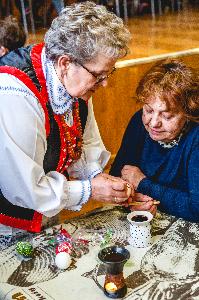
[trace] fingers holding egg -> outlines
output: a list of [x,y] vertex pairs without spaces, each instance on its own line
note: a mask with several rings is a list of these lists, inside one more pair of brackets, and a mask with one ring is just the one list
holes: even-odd
[[126,190],[127,196],[128,198],[127,199],[132,195],[132,188],[128,182],[126,185]]

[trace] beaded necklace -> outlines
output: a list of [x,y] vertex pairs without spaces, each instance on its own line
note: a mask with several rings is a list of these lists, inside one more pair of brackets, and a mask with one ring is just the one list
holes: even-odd
[[67,160],[68,161],[75,161],[79,159],[81,155],[82,151],[82,128],[80,119],[79,114],[79,104],[77,101],[73,103],[73,124],[71,127],[67,125],[64,114],[60,116],[62,125],[64,129],[64,132],[67,149],[68,155],[69,156]]
[[164,148],[172,148],[177,145],[178,145],[179,141],[180,141],[183,134],[181,133],[178,138],[171,141],[172,142],[168,142],[158,141],[158,143]]
[[188,131],[189,126],[189,122],[187,121],[184,126],[179,136],[175,139],[169,142],[158,141],[159,144],[164,148],[173,148],[174,146],[178,146],[179,143],[184,134]]

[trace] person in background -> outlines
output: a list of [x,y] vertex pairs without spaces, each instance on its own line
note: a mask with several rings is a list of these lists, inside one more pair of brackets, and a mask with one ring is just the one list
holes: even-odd
[[103,169],[108,161],[110,156],[101,139],[94,115],[91,97],[99,87],[106,87],[108,79],[115,70],[115,64],[118,58],[125,56],[131,36],[121,19],[104,7],[91,2],[84,2],[65,7],[58,17],[54,19],[50,28],[45,35],[45,43],[18,49],[9,53],[0,59],[0,141],[0,167],[1,171],[0,182],[1,195],[0,200],[0,232],[11,235],[14,228],[36,232],[40,232],[45,217],[50,218],[58,214],[62,209],[79,210],[91,198],[111,203],[122,203],[128,198],[127,185],[125,180],[103,173]]
[[15,17],[14,17],[10,15],[4,19],[0,20],[0,57],[1,57],[11,51],[24,46],[26,41],[26,35],[24,30],[22,26]]
[[143,103],[143,108],[134,115],[129,123],[123,138],[121,145],[111,169],[110,174],[114,176],[120,176],[134,187],[136,191],[131,209],[136,210],[148,210],[155,214],[156,206],[153,199],[160,201],[159,209],[164,212],[190,221],[199,222],[199,114],[199,76],[198,71],[189,67],[182,61],[174,59],[168,59],[154,66],[144,75],[139,84],[136,91],[136,95],[139,102]]
[[62,0],[52,0],[52,2],[56,10],[57,14],[60,14],[61,11],[64,7],[64,1]]

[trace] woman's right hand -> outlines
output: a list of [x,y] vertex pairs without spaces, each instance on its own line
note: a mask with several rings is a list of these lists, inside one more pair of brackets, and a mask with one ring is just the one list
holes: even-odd
[[[92,190],[92,192],[91,197],[96,200],[112,203],[122,204],[124,202],[129,198],[129,184],[121,178],[112,176],[104,173],[101,173],[91,180]],[[134,192],[130,191],[132,195],[132,193]]]

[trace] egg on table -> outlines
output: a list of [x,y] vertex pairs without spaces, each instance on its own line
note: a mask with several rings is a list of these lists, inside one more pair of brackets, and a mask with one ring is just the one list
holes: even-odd
[[70,265],[72,260],[71,259],[70,255],[66,252],[61,252],[57,254],[55,258],[55,263],[58,268],[63,269],[67,269]]

